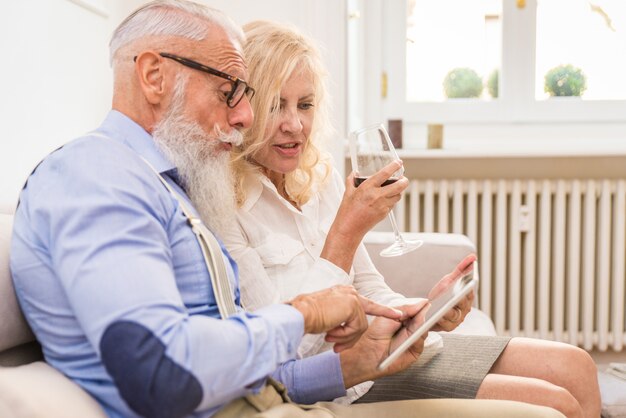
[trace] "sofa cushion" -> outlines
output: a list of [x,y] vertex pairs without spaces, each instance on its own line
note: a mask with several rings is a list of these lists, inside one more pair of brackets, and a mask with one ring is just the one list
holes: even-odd
[[0,367],[13,367],[41,360],[43,360],[43,355],[41,345],[36,341],[32,341],[6,350],[0,352]]
[[40,361],[18,367],[0,368],[0,415],[4,418],[41,418],[45,417],[82,418],[106,418],[106,414],[97,402],[86,392],[62,374],[44,362]]
[[622,418],[626,417],[626,380],[605,371],[598,371],[598,378],[602,402],[602,418]]
[[[403,232],[404,239],[422,240],[425,244],[417,250],[400,257],[383,257],[378,254],[394,240],[391,232],[370,231],[366,236],[364,242],[371,258],[389,286],[394,290],[406,296],[413,297],[425,297],[434,284],[453,269],[460,260],[468,254],[476,252],[475,246],[467,236],[459,234],[439,233],[417,233]],[[474,307],[464,320],[452,333],[456,334],[477,335],[497,335],[493,322],[485,313]],[[478,292],[476,292],[475,305],[478,301]]]
[[403,232],[403,238],[410,240],[421,240],[425,243],[417,250],[399,257],[382,257],[379,253],[391,243],[394,238],[391,232],[372,231],[366,234],[364,241],[369,255],[377,269],[382,273],[388,285],[394,290],[406,296],[413,297],[425,297],[434,284],[446,274],[450,272],[466,255],[476,252],[475,246],[469,238],[461,234],[433,233],[417,233]]
[[26,343],[35,339],[22,314],[16,299],[9,268],[9,251],[12,228],[12,215],[0,214],[0,302],[0,318],[3,318],[0,322],[0,352],[5,350]]

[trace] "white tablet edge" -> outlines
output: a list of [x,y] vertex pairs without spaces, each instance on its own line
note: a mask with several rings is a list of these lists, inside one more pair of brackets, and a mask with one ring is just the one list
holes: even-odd
[[425,333],[429,331],[437,322],[461,300],[473,289],[475,288],[478,281],[474,270],[470,274],[474,277],[464,286],[460,292],[454,294],[452,298],[427,320],[409,337],[401,344],[385,359],[378,365],[378,370],[384,370],[396,360]]

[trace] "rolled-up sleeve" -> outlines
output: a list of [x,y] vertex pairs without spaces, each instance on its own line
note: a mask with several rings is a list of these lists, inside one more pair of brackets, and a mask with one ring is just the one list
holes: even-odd
[[320,401],[329,401],[338,397],[344,396],[346,392],[340,365],[339,355],[331,350],[307,358],[289,361],[280,367],[273,375],[274,378],[282,382],[287,388],[291,399],[298,403],[307,404],[311,404]]

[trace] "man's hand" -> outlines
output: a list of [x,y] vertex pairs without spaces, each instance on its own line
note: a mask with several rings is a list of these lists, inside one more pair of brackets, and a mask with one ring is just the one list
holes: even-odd
[[[434,331],[452,331],[462,322],[471,309],[475,296],[473,290],[438,322],[433,328]],[[459,263],[453,271],[442,278],[432,289],[429,293],[428,299],[433,299],[445,291],[448,287],[453,286],[455,282],[463,276],[471,272],[473,268],[473,264],[476,259],[476,254],[469,254]]]
[[340,352],[354,345],[369,326],[365,315],[371,315],[385,317],[389,322],[399,324],[404,316],[402,311],[379,304],[359,295],[357,291],[351,286],[335,286],[314,293],[299,295],[288,303],[301,312],[304,318],[305,333],[315,334],[325,332],[327,341],[335,343],[334,350]]
[[345,387],[347,388],[364,381],[371,380],[403,370],[417,360],[422,351],[426,335],[419,339],[397,360],[388,368],[382,372],[376,367],[388,356],[390,352],[406,340],[417,326],[424,321],[424,315],[428,300],[422,300],[415,304],[398,307],[408,319],[402,324],[385,318],[375,318],[368,329],[357,343],[351,348],[342,352],[340,358]]

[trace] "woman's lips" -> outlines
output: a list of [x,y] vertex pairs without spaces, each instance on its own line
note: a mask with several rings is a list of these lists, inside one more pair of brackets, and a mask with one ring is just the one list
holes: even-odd
[[300,151],[301,143],[291,142],[289,143],[278,144],[272,145],[275,149],[280,155],[289,156],[289,157],[298,155]]

